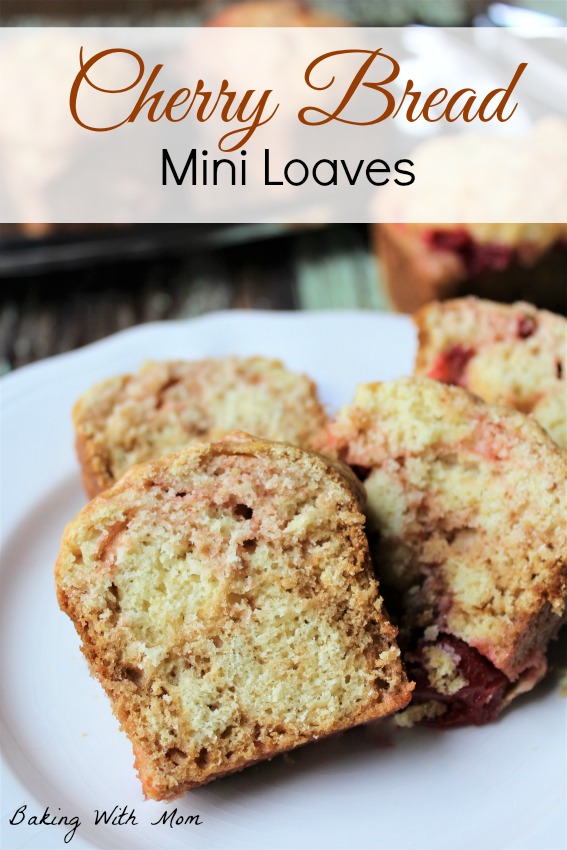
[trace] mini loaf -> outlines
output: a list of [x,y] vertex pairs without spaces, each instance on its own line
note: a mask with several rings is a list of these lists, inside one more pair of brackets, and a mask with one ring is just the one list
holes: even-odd
[[109,695],[115,713],[133,746],[136,766],[146,797],[166,800],[189,789],[325,735],[384,716],[408,704],[411,690],[401,665],[394,627],[387,620],[372,572],[355,478],[330,460],[288,445],[264,442],[240,435],[239,440],[195,444],[182,451],[133,468],[114,486],[89,503],[66,530],[55,569],[59,605],[73,619],[91,670]]
[[567,575],[567,531],[565,521],[567,458],[534,420],[514,410],[487,405],[462,389],[423,378],[359,386],[353,404],[343,409],[329,428],[324,448],[351,464],[366,486],[369,533],[386,602],[400,626],[400,640],[410,676],[416,680],[415,696],[407,717],[445,726],[491,721],[514,696],[532,687],[546,672],[545,648],[565,620]]
[[419,331],[419,347],[416,363],[416,374],[425,375],[444,382],[462,386],[488,402],[502,404],[532,415],[562,448],[567,448],[567,322],[565,318],[521,302],[509,306],[471,297],[429,304],[413,317]]
[[[379,196],[376,221],[385,222],[373,226],[371,231],[380,268],[391,302],[396,309],[412,313],[432,300],[473,294],[503,301],[526,300],[555,311],[565,311],[565,268],[567,257],[567,224],[565,220],[565,151],[567,144],[567,122],[557,115],[540,120],[524,135],[515,138],[470,134],[432,138],[420,144],[411,157],[419,179],[402,197],[395,191]],[[527,207],[533,222],[518,222],[519,209],[525,217]],[[537,189],[529,179],[529,174],[537,174]],[[485,223],[488,214],[495,216],[496,221]]]
[[327,418],[318,397],[315,385],[308,377],[289,372],[280,361],[259,357],[242,358],[227,357],[197,361],[148,362],[135,374],[111,378],[100,383],[85,393],[76,404],[73,416],[76,434],[76,445],[86,491],[90,498],[113,484],[130,466],[182,448],[195,440],[216,439],[233,430],[241,430],[261,438],[287,442],[310,450]]

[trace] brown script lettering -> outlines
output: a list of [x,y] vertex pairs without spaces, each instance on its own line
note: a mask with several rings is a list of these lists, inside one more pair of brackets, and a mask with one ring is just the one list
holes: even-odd
[[[73,118],[81,127],[96,132],[106,132],[135,121],[141,115],[145,113],[148,121],[156,122],[164,118],[172,123],[184,120],[192,112],[198,122],[205,122],[217,113],[222,122],[227,124],[234,122],[242,125],[224,134],[219,141],[219,149],[228,152],[241,148],[251,137],[257,128],[271,120],[279,108],[277,103],[268,116],[263,116],[273,90],[266,90],[259,93],[250,88],[242,95],[230,89],[228,81],[224,79],[215,97],[212,91],[206,90],[204,81],[199,79],[193,91],[188,88],[180,88],[168,97],[163,89],[153,87],[164,65],[158,64],[151,70],[134,104],[122,120],[117,123],[105,126],[92,126],[86,118],[80,117],[78,109],[78,96],[83,83],[95,90],[108,95],[121,94],[138,89],[145,77],[145,65],[141,56],[135,52],[124,48],[114,48],[101,51],[84,62],[82,47],[80,53],[80,70],[73,83],[70,94],[70,107]],[[96,84],[90,75],[95,65],[108,57],[119,54],[131,56],[137,62],[137,72],[128,84],[112,89],[104,88]]]
[[[312,90],[327,90],[336,89],[339,93],[339,102],[333,110],[311,106],[303,107],[298,114],[299,121],[307,125],[322,125],[334,120],[352,125],[365,126],[379,123],[389,118],[394,118],[401,114],[412,123],[421,118],[429,122],[445,121],[453,122],[460,118],[469,123],[476,119],[486,122],[494,118],[503,123],[511,118],[517,107],[517,103],[505,114],[511,97],[528,63],[520,63],[507,87],[494,89],[481,98],[473,88],[460,89],[451,95],[448,88],[442,86],[427,94],[415,89],[413,80],[408,80],[401,98],[398,103],[394,94],[386,87],[399,76],[400,66],[396,59],[378,49],[373,51],[357,49],[332,51],[316,58],[306,69],[305,81]],[[381,96],[376,115],[364,120],[347,117],[343,114],[356,93],[362,87],[371,89]],[[361,54],[364,60],[353,77],[347,80],[347,87],[337,76],[337,63],[333,63],[334,73],[329,70],[329,61],[339,56]],[[321,74],[324,64],[329,72],[328,82],[318,85],[312,77],[316,68]],[[380,79],[367,81],[366,77],[372,72],[376,75],[378,62],[383,65],[385,61],[389,63],[385,73],[382,68]]]

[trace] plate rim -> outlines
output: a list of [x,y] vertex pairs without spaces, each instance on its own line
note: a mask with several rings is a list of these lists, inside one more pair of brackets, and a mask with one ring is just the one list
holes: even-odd
[[40,372],[47,371],[60,364],[64,358],[74,364],[95,351],[146,334],[153,334],[174,327],[179,330],[195,323],[204,324],[214,324],[224,322],[231,324],[243,317],[254,322],[267,318],[277,321],[297,321],[301,323],[313,320],[317,322],[327,320],[340,321],[367,318],[377,322],[388,321],[409,327],[412,323],[411,315],[381,311],[369,308],[314,310],[267,310],[234,308],[209,312],[201,315],[177,319],[168,319],[137,324],[117,331],[106,336],[65,352],[61,352],[18,367],[0,377],[0,389],[2,406],[13,397],[15,384],[27,383],[30,387]]
[[[147,323],[128,328],[76,349],[21,367],[3,378],[0,386],[10,388],[6,398],[2,392],[2,409],[7,401],[25,400],[28,390],[33,391],[33,387],[51,371],[79,366],[82,360],[96,356],[98,351],[120,343],[139,345],[137,340],[146,334],[161,333],[176,325],[180,330],[195,323],[205,324],[220,321],[240,321],[244,317],[254,321],[267,318],[283,324],[289,319],[302,322],[311,320],[337,323],[353,319],[382,323],[397,324],[406,328],[411,325],[411,319],[408,315],[393,314],[371,310],[280,311],[262,310],[228,310],[212,312],[196,317]],[[2,746],[0,756],[3,773],[23,787],[30,801],[36,797],[20,779],[18,770],[14,770],[10,759]],[[80,845],[76,836],[73,845],[89,848],[99,847],[84,837]],[[26,846],[27,838],[12,846]],[[6,729],[4,716],[2,719],[2,729]],[[0,581],[5,573],[0,568]],[[420,834],[416,831],[417,841]]]

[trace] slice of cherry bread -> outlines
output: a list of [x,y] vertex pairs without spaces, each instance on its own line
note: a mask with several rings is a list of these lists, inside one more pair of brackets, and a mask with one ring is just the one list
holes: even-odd
[[517,411],[485,404],[462,389],[424,378],[407,378],[388,383],[360,385],[351,406],[345,407],[330,425],[324,448],[352,465],[364,483],[367,495],[368,529],[386,604],[400,625],[400,639],[410,677],[416,680],[415,695],[407,717],[445,726],[490,721],[516,695],[531,688],[546,672],[545,648],[565,620],[567,576],[567,529],[565,521],[567,458],[535,421]]
[[147,362],[137,373],[108,379],[94,386],[79,399],[73,413],[78,457],[81,462],[84,486],[91,497],[112,485],[131,466],[183,448],[193,441],[215,439],[233,430],[241,430],[264,439],[288,442],[310,450],[327,418],[318,397],[315,385],[307,376],[292,373],[279,361],[261,357],[226,357],[196,361]]
[[511,306],[471,297],[429,304],[414,316],[419,335],[419,345],[416,363],[416,374],[428,376],[437,380],[462,386],[488,402],[502,404],[533,415],[560,447],[567,449],[567,319],[519,301]]
[[55,569],[59,605],[73,620],[91,669],[108,694],[115,713],[133,746],[136,766],[146,797],[164,800],[255,762],[362,722],[381,718],[409,703],[411,689],[401,665],[395,630],[385,615],[372,572],[356,480],[347,468],[290,445],[264,442],[240,435],[238,440],[199,444],[132,469],[112,488],[89,503],[66,529]]

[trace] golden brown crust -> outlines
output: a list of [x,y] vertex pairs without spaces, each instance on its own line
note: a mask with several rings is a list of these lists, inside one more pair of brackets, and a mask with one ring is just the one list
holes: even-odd
[[91,499],[111,486],[114,481],[103,461],[100,455],[81,431],[77,431],[75,437],[75,450],[80,466],[82,483],[87,496]]
[[415,357],[414,374],[421,375],[425,375],[427,372],[428,351],[430,350],[431,336],[428,328],[427,315],[428,308],[431,303],[439,303],[435,301],[430,301],[412,314],[412,320],[416,328],[418,337],[418,346]]
[[110,697],[114,711],[133,744],[137,769],[147,796],[162,800],[320,737],[387,714],[406,705],[412,692],[401,666],[394,627],[386,620],[371,567],[356,481],[340,464],[292,446],[238,436],[238,440],[194,445],[177,454],[132,468],[114,486],[94,499],[66,529],[56,567],[58,603],[76,625],[88,663]]
[[457,286],[466,276],[458,257],[450,252],[432,252],[422,240],[420,232],[416,232],[411,226],[399,224],[375,224],[372,228],[372,237],[379,263],[380,273],[385,282],[389,299],[395,309],[405,313],[412,313],[430,301],[444,298],[454,293]]
[[[89,394],[85,394],[73,405],[72,418],[75,434],[75,451],[80,465],[82,482],[88,497],[92,498],[108,488],[116,481],[112,471],[110,458],[102,440],[95,427],[96,423],[90,409]],[[98,387],[105,389],[107,396],[102,411],[102,416],[109,416],[128,383],[129,375],[121,375],[101,382],[92,389],[95,393]]]

